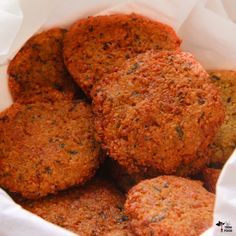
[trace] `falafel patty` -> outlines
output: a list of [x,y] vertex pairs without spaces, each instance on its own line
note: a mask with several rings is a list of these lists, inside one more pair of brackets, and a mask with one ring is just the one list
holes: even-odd
[[0,186],[7,189],[12,192],[16,192],[21,194],[27,198],[38,198],[64,189],[74,185],[82,184],[93,176],[99,165],[99,155],[100,149],[94,138],[94,127],[93,118],[90,106],[84,102],[66,100],[53,103],[45,103],[21,104],[15,103],[9,108],[0,114]]
[[214,84],[218,87],[225,106],[226,107],[225,118],[224,122],[217,134],[215,140],[211,146],[212,148],[211,165],[217,167],[222,167],[228,159],[233,152],[236,147],[236,71],[225,71],[217,70],[215,71],[210,71],[209,73]]
[[11,61],[8,68],[10,90],[14,100],[23,102],[28,100],[33,96],[38,95],[38,100],[43,99],[46,95],[46,98],[50,97],[54,98],[55,93],[47,93],[47,89],[62,93],[66,96],[73,98],[75,95],[77,86],[76,85],[68,73],[63,61],[63,55],[62,50],[63,44],[63,40],[66,30],[57,28],[56,28],[40,33],[30,38]]
[[91,94],[93,101],[93,110],[95,114],[95,128],[97,133],[96,137],[111,158],[115,159],[131,173],[137,173],[146,168],[152,168],[157,170],[161,174],[193,175],[199,172],[209,160],[209,150],[208,145],[212,142],[215,135],[223,121],[224,117],[224,110],[218,90],[211,82],[208,75],[201,65],[195,60],[191,54],[185,52],[169,51],[155,52],[157,51],[149,51],[127,61],[119,71],[98,82],[94,87]]
[[125,205],[125,211],[130,219],[130,225],[133,232],[137,235],[144,236],[148,235],[159,236],[171,236],[175,235],[188,236],[197,236],[204,232],[207,228],[211,227],[213,220],[213,211],[215,195],[207,191],[202,185],[200,181],[196,181],[174,176],[161,176],[153,179],[147,180],[141,182],[130,190]]
[[59,193],[55,196],[51,195],[41,199],[33,201],[22,201],[18,203],[24,207],[24,208],[38,215],[46,220],[72,231],[82,236],[86,236],[91,235],[96,236],[105,235],[106,233],[114,230],[120,232],[126,229],[128,220],[123,211],[123,208],[125,197],[106,180],[97,178],[88,183],[84,186],[70,189]]
[[121,14],[91,17],[80,20],[73,24],[66,34],[64,41],[64,60],[68,70],[74,79],[87,95],[89,95],[93,85],[103,77],[112,72],[118,67],[122,65],[124,61],[150,49],[163,50],[174,50],[179,48],[181,41],[171,27],[159,22],[153,21],[145,17],[135,14],[126,15]]
[[216,191],[216,185],[221,172],[221,169],[209,168],[205,168],[202,173],[203,177],[204,185],[209,192],[215,193]]

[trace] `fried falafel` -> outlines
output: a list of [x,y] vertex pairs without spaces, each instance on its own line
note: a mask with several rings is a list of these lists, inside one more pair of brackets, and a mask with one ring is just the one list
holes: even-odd
[[76,84],[69,75],[63,61],[62,46],[63,48],[63,39],[67,30],[56,28],[40,33],[30,38],[11,61],[8,68],[9,80],[9,87],[14,101],[21,102],[25,102],[33,96],[37,95],[38,100],[43,99],[46,95],[46,98],[53,99],[55,94],[54,92],[48,94],[48,89],[56,91],[56,95],[60,93],[67,97],[73,98],[76,94],[78,88]]
[[212,82],[218,87],[225,106],[226,107],[225,118],[224,122],[217,134],[215,140],[211,146],[212,150],[211,161],[211,165],[217,167],[221,168],[225,163],[233,152],[236,147],[236,71],[227,71],[217,70],[215,71],[210,71],[209,73],[211,77]]
[[87,95],[89,95],[92,87],[95,83],[103,77],[112,72],[118,67],[122,65],[124,61],[150,49],[163,50],[174,50],[179,48],[181,41],[171,27],[161,23],[149,19],[140,15],[134,14],[127,15],[121,14],[111,15],[90,17],[80,20],[73,24],[66,34],[64,41],[64,60],[68,70],[74,79]]
[[24,208],[41,217],[46,220],[72,231],[82,236],[86,236],[90,235],[97,236],[104,235],[111,231],[125,232],[128,220],[127,216],[125,216],[123,208],[125,197],[117,189],[113,187],[111,183],[103,179],[95,178],[84,186],[70,189],[59,193],[55,196],[53,195],[37,200],[32,201],[30,200],[19,202]]
[[73,102],[69,100],[60,101],[53,103],[43,103],[39,102],[30,104],[21,104],[15,103],[9,108],[0,114],[0,186],[12,192],[16,192],[21,194],[27,198],[39,198],[50,193],[54,193],[74,185],[82,184],[91,178],[94,174],[99,165],[100,159],[100,148],[94,138],[94,127],[93,118],[90,105],[78,100]]
[[217,88],[211,83],[208,75],[201,65],[189,53],[177,51],[149,51],[126,62],[120,70],[99,81],[92,90],[93,108],[95,116],[95,128],[97,132],[96,137],[111,158],[115,159],[131,173],[138,173],[144,169],[152,168],[157,170],[160,174],[193,175],[202,170],[209,160],[209,150],[208,146],[213,140],[224,118],[224,108]]
[[141,182],[130,190],[125,205],[125,211],[129,218],[132,231],[137,235],[144,236],[148,235],[159,236],[175,236],[179,235],[184,236],[198,236],[210,227],[211,227],[213,220],[213,211],[215,195],[207,191],[202,185],[200,181],[196,181],[174,176],[161,176],[150,180],[146,180]]

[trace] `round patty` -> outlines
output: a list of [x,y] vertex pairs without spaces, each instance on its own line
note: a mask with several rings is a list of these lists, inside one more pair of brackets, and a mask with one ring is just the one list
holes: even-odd
[[187,175],[194,174],[201,170],[208,161],[208,145],[212,142],[214,137],[224,118],[224,109],[218,91],[210,81],[209,76],[199,63],[195,60],[191,54],[183,52],[161,52],[149,51],[130,60],[117,72],[98,82],[92,90],[93,108],[95,115],[95,126],[97,133],[97,138],[108,152],[109,156],[116,160],[131,173],[140,172],[140,169],[151,168],[155,169],[162,174],[170,174]]
[[209,192],[215,193],[216,191],[216,185],[221,172],[221,169],[207,168],[205,168],[202,173],[203,177],[204,185]]
[[172,236],[176,235],[187,236],[197,236],[204,232],[208,228],[212,225],[213,220],[214,194],[210,193],[202,187],[201,182],[195,181],[173,176],[161,176],[150,180],[143,181],[130,190],[125,205],[125,211],[130,219],[131,229],[138,235],[143,236],[147,235],[160,236]]
[[115,14],[115,15],[91,17],[77,21],[69,30],[66,35],[64,41],[64,57],[65,63],[71,75],[81,88],[89,95],[93,85],[104,76],[112,72],[123,64],[125,60],[145,51],[152,49],[163,50],[161,49],[172,50],[179,48],[181,41],[177,36],[171,27],[161,23],[153,21],[145,17],[134,14],[129,15]]
[[54,196],[49,196],[45,198],[34,201],[22,201],[18,203],[28,210],[38,215],[46,220],[72,231],[82,236],[86,236],[90,235],[97,236],[104,235],[108,232],[113,230],[122,232],[127,226],[128,220],[123,211],[123,206],[125,199],[124,195],[123,195],[112,186],[109,182],[102,179],[95,179],[88,183],[83,187],[75,188],[61,192]]
[[82,184],[93,176],[99,164],[99,153],[100,149],[94,138],[94,134],[93,119],[90,106],[83,102],[79,101],[64,101],[49,103],[19,104],[16,103],[0,114],[0,186],[13,192],[17,192],[28,198],[38,198],[47,195],[77,184]]
[[236,147],[236,71],[209,71],[211,79],[215,85],[219,88],[222,99],[226,108],[225,120],[218,133],[212,145],[212,150],[213,152],[211,158],[211,165],[221,168],[225,163],[231,155]]
[[[10,63],[8,68],[9,80],[9,85],[12,96],[15,101],[25,101],[31,98],[31,96],[39,95],[37,100],[43,100],[44,96],[49,97],[46,90],[54,90],[62,93],[66,96],[73,98],[76,92],[76,85],[69,75],[64,64],[62,52],[63,40],[66,30],[55,28],[36,35],[29,39],[16,55]],[[54,99],[54,93],[48,93]]]

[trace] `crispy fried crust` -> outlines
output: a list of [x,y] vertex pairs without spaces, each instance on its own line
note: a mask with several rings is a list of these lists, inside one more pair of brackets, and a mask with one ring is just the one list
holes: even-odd
[[218,133],[213,143],[212,148],[213,153],[211,159],[211,165],[218,167],[222,167],[228,159],[236,147],[236,71],[221,71],[209,71],[211,79],[215,85],[219,88],[221,96],[223,100],[226,110],[225,120]]
[[212,141],[224,118],[224,109],[217,89],[210,81],[207,73],[191,54],[183,52],[161,52],[149,51],[134,58],[127,61],[119,71],[98,82],[93,89],[91,94],[93,99],[93,110],[95,114],[95,126],[97,133],[97,138],[108,152],[109,156],[116,160],[131,173],[140,172],[141,169],[150,168],[154,168],[162,174],[192,175],[201,170],[209,160],[208,153],[208,146]]
[[116,69],[116,67],[120,67],[126,59],[131,58],[142,52],[152,49],[163,50],[161,49],[172,50],[179,48],[181,42],[171,27],[161,23],[153,21],[145,17],[135,14],[127,15],[117,14],[115,15],[91,17],[77,21],[69,30],[65,36],[64,45],[64,55],[65,63],[71,75],[81,88],[89,95],[90,92],[93,85],[104,76],[105,76]]
[[[57,94],[60,93],[67,97],[73,98],[75,95],[77,87],[69,75],[63,61],[62,48],[62,44],[65,33],[64,29],[55,28],[36,35],[29,39],[26,43],[16,55],[10,63],[8,69],[10,90],[14,100],[20,102],[24,102],[37,94],[37,100],[53,99],[56,92],[55,100],[58,98]],[[46,92],[50,89],[56,91],[51,93]]]
[[13,192],[17,192],[28,198],[38,198],[57,191],[67,188],[76,184],[82,184],[93,176],[99,164],[99,147],[94,138],[93,119],[90,106],[83,102],[79,101],[72,101],[64,101],[56,102],[52,105],[51,103],[18,104],[14,104],[0,115],[0,186],[1,186]]
[[86,236],[90,235],[97,236],[104,235],[108,232],[112,231],[125,232],[128,220],[123,211],[123,206],[125,199],[123,195],[118,191],[107,181],[100,179],[96,179],[84,186],[85,187],[75,188],[59,193],[55,196],[51,196],[35,201],[24,201],[18,202],[26,209],[38,215],[46,220],[72,231],[82,236]]
[[201,182],[195,181],[173,176],[161,176],[150,180],[146,180],[141,182],[130,190],[125,205],[125,210],[130,219],[131,228],[137,235],[144,236],[148,235],[159,236],[197,236],[211,226],[213,219],[214,194],[210,193],[202,187]]
[[213,193],[217,192],[216,191],[216,186],[219,176],[221,172],[221,169],[208,168],[204,168],[202,175],[203,174],[204,187],[205,186],[207,190]]

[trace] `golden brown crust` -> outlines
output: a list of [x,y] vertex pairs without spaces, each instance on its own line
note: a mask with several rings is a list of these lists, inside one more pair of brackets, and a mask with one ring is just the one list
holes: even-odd
[[160,52],[150,51],[127,61],[119,71],[98,82],[94,87],[91,94],[93,101],[93,110],[95,114],[95,126],[97,133],[97,138],[108,152],[109,156],[116,160],[131,173],[140,172],[140,170],[151,167],[163,174],[192,175],[200,171],[208,161],[208,146],[212,141],[224,118],[224,109],[217,89],[210,81],[207,73],[197,61],[189,53],[173,51],[171,52],[164,51]]
[[70,28],[65,37],[64,44],[64,57],[66,66],[74,79],[89,96],[89,94],[93,85],[104,76],[115,70],[118,67],[122,65],[127,58],[131,58],[142,52],[152,49],[163,50],[161,49],[172,50],[179,48],[181,42],[171,27],[161,23],[153,21],[145,17],[135,14],[125,15],[117,14],[116,15],[89,17],[78,21]]
[[83,186],[84,187],[75,188],[59,193],[55,196],[49,196],[45,198],[34,201],[22,201],[18,203],[28,210],[38,215],[46,220],[79,234],[79,235],[84,236],[90,235],[97,236],[104,235],[111,231],[121,231],[126,230],[128,220],[123,211],[123,205],[126,198],[107,181],[102,179],[95,179]]
[[221,172],[221,169],[207,168],[205,168],[202,173],[203,177],[204,185],[208,191],[213,192],[211,193],[215,193],[216,191],[216,186],[219,176]]
[[94,138],[93,118],[90,106],[81,101],[68,101],[66,100],[53,103],[43,103],[21,104],[15,103],[5,111],[0,114],[0,185],[5,188],[11,191],[20,193],[27,198],[38,198],[57,191],[67,188],[76,184],[82,184],[93,176],[99,164],[99,147]]
[[218,70],[210,71],[209,73],[213,82],[219,89],[224,104],[226,108],[225,120],[218,133],[216,137],[212,146],[212,152],[211,162],[212,166],[221,167],[223,166],[233,152],[236,147],[236,71]]
[[125,210],[128,216],[129,216],[131,229],[138,235],[143,236],[149,235],[158,236],[198,236],[208,228],[211,226],[213,220],[214,194],[210,193],[202,187],[201,182],[173,176],[161,176],[150,180],[146,180],[141,182],[130,190],[125,205]]
[[62,44],[65,33],[64,29],[55,28],[36,35],[30,38],[11,61],[8,68],[10,90],[14,100],[18,102],[25,102],[33,96],[38,95],[36,100],[43,100],[48,98],[50,99],[54,98],[54,92],[48,94],[46,90],[54,90],[56,94],[56,100],[57,98],[57,94],[62,93],[62,96],[73,98],[75,95],[77,88],[76,84],[72,80],[67,71],[63,61],[62,48]]

